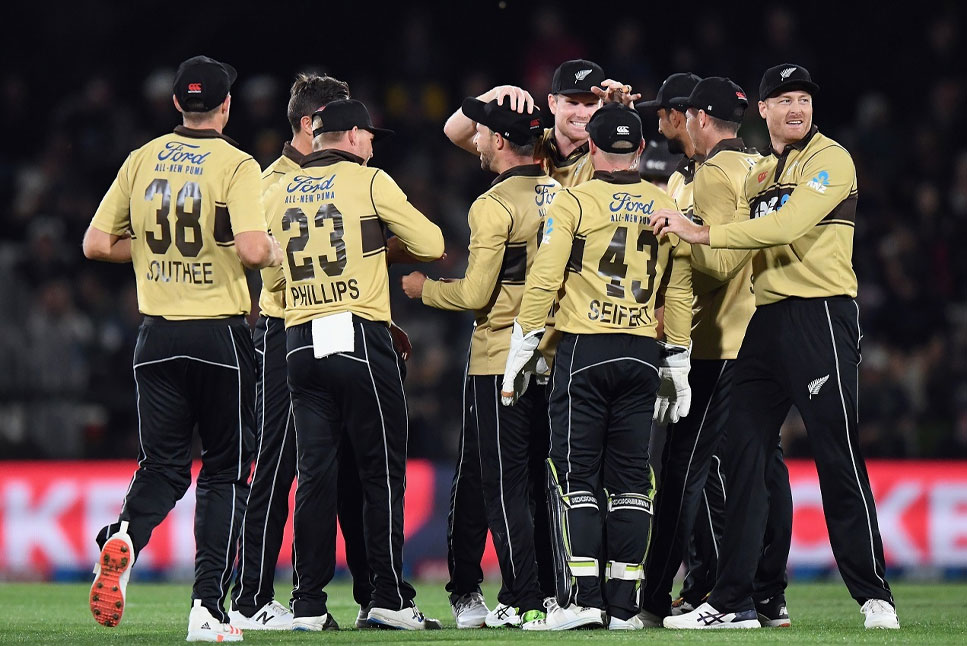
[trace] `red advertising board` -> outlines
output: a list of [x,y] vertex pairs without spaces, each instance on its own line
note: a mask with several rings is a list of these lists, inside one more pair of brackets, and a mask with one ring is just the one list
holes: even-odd
[[[89,569],[97,555],[93,537],[102,526],[115,520],[135,466],[134,462],[0,462],[0,577],[43,577],[59,571],[81,571]],[[893,566],[967,568],[967,462],[936,462],[872,461],[868,463],[888,565]],[[409,463],[406,498],[407,567],[415,573],[445,574],[447,504],[451,473],[449,465],[438,465],[415,459]],[[829,567],[833,562],[821,506],[821,496],[813,463],[793,460],[788,462],[795,509],[790,567]],[[150,545],[139,557],[139,567],[187,573],[192,569],[194,492],[192,488],[153,535]],[[290,519],[279,564],[290,563],[291,525]],[[496,567],[492,547],[488,547],[484,565],[489,569]],[[338,561],[344,563],[344,550],[340,539]]]

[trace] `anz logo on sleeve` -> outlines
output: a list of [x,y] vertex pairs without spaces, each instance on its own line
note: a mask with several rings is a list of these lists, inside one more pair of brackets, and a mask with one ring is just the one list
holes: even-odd
[[753,219],[765,216],[777,211],[787,202],[791,195],[793,188],[780,188],[777,194],[770,191],[754,198],[750,205],[750,214]]

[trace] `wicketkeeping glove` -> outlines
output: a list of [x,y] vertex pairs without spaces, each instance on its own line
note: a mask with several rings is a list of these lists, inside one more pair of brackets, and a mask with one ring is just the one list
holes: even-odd
[[508,406],[513,405],[524,392],[529,382],[530,372],[524,370],[525,366],[533,359],[542,336],[544,332],[543,328],[524,335],[521,327],[515,320],[512,333],[509,351],[504,373],[501,394],[501,401],[503,405]]
[[690,409],[691,397],[691,391],[688,381],[688,375],[690,368],[690,347],[685,347],[659,342],[660,352],[659,372],[660,382],[655,404],[654,419],[660,424],[665,425],[678,422],[680,418],[687,416]]

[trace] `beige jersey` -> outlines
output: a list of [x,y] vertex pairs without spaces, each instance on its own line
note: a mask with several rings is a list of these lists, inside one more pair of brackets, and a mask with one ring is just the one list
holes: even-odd
[[139,307],[141,313],[175,320],[221,318],[249,313],[251,301],[244,270],[234,246],[234,234],[267,230],[258,183],[259,166],[251,156],[241,151],[233,141],[213,130],[199,130],[178,126],[174,132],[152,140],[129,155],[95,213],[90,226],[105,233],[119,236],[130,232],[132,260],[136,278]]
[[442,309],[474,311],[476,323],[472,337],[468,375],[496,375],[504,372],[514,318],[518,314],[526,276],[536,254],[546,211],[560,185],[544,173],[538,164],[514,167],[498,176],[490,189],[477,198],[470,208],[468,219],[470,229],[469,260],[464,278],[445,282],[428,280],[424,283],[422,299],[426,305]]
[[[264,170],[261,177],[263,195],[283,177],[288,173],[299,170],[304,156],[288,142],[283,147],[282,155]],[[263,284],[259,299],[259,307],[262,314],[269,317],[284,318],[284,290],[270,290],[269,286],[277,272],[278,268],[262,269]],[[273,223],[268,222],[269,228],[277,231],[282,222]]]
[[557,145],[553,128],[547,128],[539,141],[538,149],[543,160],[547,174],[565,188],[576,186],[591,178],[594,172],[589,153],[589,146],[587,142],[578,147],[565,157],[560,154]]
[[[444,244],[440,229],[409,203],[404,193],[388,174],[381,170],[364,166],[360,157],[341,151],[330,149],[313,153],[304,158],[302,168],[287,174],[268,190],[265,198],[271,229],[285,252],[283,264],[285,296],[285,323],[287,328],[330,314],[348,311],[368,320],[390,322],[390,304],[384,226],[397,236],[409,254],[421,260],[435,260],[443,254]],[[268,281],[272,287],[280,281]]]
[[592,179],[576,187],[560,190],[547,214],[542,242],[527,281],[518,321],[525,333],[543,327],[548,309],[563,283],[563,292],[555,325],[560,331],[578,334],[620,333],[656,337],[655,313],[656,294],[664,284],[666,338],[672,343],[688,345],[691,317],[691,272],[686,259],[676,258],[672,248],[680,242],[674,235],[659,241],[654,235],[649,216],[662,208],[674,209],[674,202],[660,189],[640,179],[636,171],[619,171],[614,173],[595,173]]
[[669,178],[667,185],[667,194],[672,197],[680,211],[690,218],[692,217],[693,199],[693,183],[696,163],[693,159],[684,158]]
[[[752,266],[748,261],[751,251],[713,250],[703,245],[691,245],[692,283],[694,293],[692,327],[692,358],[712,360],[736,358],[755,305],[751,279]],[[698,224],[722,224],[736,221],[737,217],[747,218],[747,209],[743,209],[745,180],[749,170],[760,157],[754,150],[748,150],[741,139],[726,139],[716,145],[695,172],[692,218]],[[728,271],[723,274],[720,270],[721,265],[729,265]]]
[[842,146],[820,133],[814,127],[804,139],[787,147],[781,155],[773,153],[764,157],[751,169],[745,184],[745,206],[751,213],[750,220],[710,226],[710,247],[733,249],[762,249],[752,260],[756,306],[773,303],[789,297],[816,298],[839,295],[856,296],[857,282],[852,266],[852,248],[857,196],[856,172],[850,155]]

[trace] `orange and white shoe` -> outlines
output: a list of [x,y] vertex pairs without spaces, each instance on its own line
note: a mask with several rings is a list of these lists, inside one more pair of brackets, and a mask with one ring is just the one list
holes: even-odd
[[107,627],[117,626],[123,615],[125,605],[126,589],[134,559],[133,543],[127,532],[128,522],[122,520],[119,530],[105,542],[94,568],[95,577],[90,592],[89,603],[92,614],[97,622]]
[[243,631],[229,623],[222,623],[212,616],[209,610],[203,606],[200,599],[195,599],[189,615],[188,631],[186,641],[191,642],[243,642]]

